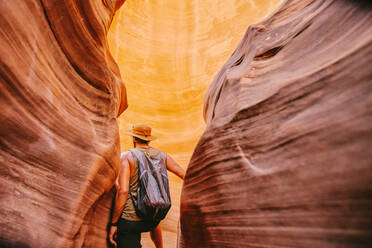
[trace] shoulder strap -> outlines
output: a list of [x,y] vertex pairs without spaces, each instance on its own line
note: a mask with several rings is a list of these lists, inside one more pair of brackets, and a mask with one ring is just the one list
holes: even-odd
[[134,158],[137,159],[139,158],[137,157],[142,155],[142,152],[135,148],[134,148],[130,150],[129,150],[132,154],[133,156],[134,154]]

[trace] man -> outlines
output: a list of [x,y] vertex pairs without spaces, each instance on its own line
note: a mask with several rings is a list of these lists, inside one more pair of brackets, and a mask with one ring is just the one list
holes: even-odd
[[[134,157],[135,155],[130,152],[126,152],[121,154],[121,166],[118,178],[116,184],[117,191],[115,201],[114,211],[109,234],[109,240],[115,247],[124,248],[141,248],[141,232],[146,232],[151,231],[151,238],[157,248],[162,248],[162,238],[160,226],[158,226],[159,222],[145,221],[138,217],[130,194],[135,195],[138,188],[138,159]],[[184,170],[167,154],[149,146],[149,142],[157,138],[151,135],[151,128],[145,124],[137,124],[132,127],[133,128],[125,133],[133,137],[134,148],[146,154],[151,157],[163,156],[166,168],[178,176],[183,179],[185,174]]]

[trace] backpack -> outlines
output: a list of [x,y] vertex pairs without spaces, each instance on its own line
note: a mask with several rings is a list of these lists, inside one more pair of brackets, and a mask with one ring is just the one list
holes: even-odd
[[149,154],[147,151],[143,152],[135,148],[130,150],[138,166],[138,182],[137,197],[130,194],[135,207],[136,213],[141,219],[148,221],[159,221],[165,218],[171,206],[171,202],[169,188],[169,183],[165,161],[166,157],[162,151],[155,156]]

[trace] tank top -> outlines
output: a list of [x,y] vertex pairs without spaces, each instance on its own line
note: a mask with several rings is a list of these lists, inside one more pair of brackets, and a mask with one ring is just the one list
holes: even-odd
[[[138,217],[135,211],[135,207],[132,200],[131,195],[132,193],[133,197],[137,197],[138,181],[138,162],[136,158],[132,155],[134,162],[134,171],[130,179],[129,186],[129,191],[126,203],[125,203],[123,211],[121,215],[121,218],[132,221],[142,221],[142,219]],[[147,146],[140,146],[142,147],[134,148],[152,156],[157,156],[157,155],[162,152],[154,148]]]

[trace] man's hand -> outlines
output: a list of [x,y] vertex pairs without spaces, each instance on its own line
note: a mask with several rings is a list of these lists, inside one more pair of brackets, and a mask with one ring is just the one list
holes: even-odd
[[184,179],[185,175],[185,171],[178,165],[167,153],[166,158],[166,164],[167,170],[171,171],[173,173],[182,179]]
[[109,236],[109,240],[112,245],[114,245],[114,247],[117,247],[117,244],[115,240],[117,236],[117,226],[112,226],[110,227]]

